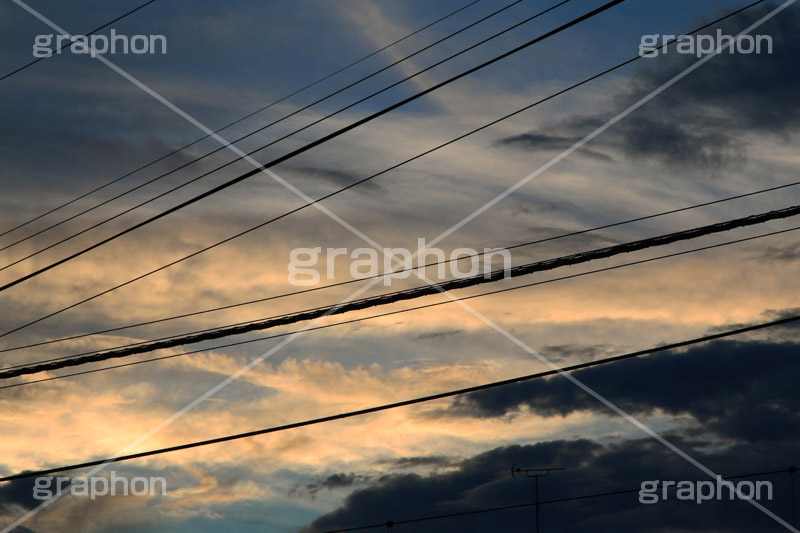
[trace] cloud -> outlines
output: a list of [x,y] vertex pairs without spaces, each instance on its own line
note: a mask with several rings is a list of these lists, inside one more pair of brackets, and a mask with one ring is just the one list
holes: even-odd
[[[800,105],[796,96],[800,86],[800,74],[794,66],[800,50],[800,36],[796,31],[800,18],[800,9],[793,5],[758,28],[757,33],[771,36],[774,42],[774,54],[751,55],[722,53],[708,62],[658,96],[658,103],[649,102],[615,125],[592,143],[606,151],[617,151],[632,160],[659,165],[677,171],[694,170],[716,171],[743,165],[747,158],[748,139],[766,136],[784,139],[797,132],[800,125]],[[657,59],[640,59],[644,65],[636,75],[608,98],[607,107],[615,111],[573,115],[548,128],[560,132],[557,136],[536,129],[525,134],[503,137],[495,144],[529,150],[564,150],[626,108],[661,86],[698,60],[695,56],[679,55],[671,48]],[[752,9],[719,26],[724,34],[735,34],[774,8],[773,4]]]
[[368,474],[352,473],[340,473],[332,474],[324,478],[305,485],[295,485],[289,491],[289,496],[307,495],[314,499],[319,491],[324,490],[333,490],[337,489],[348,488],[358,484],[363,484],[373,478]]
[[[800,385],[798,355],[800,345],[791,343],[717,341],[678,353],[662,354],[574,372],[573,376],[634,416],[651,415],[658,411],[675,416],[690,415],[706,430],[725,437],[750,442],[777,442],[800,439],[800,399],[793,393]],[[556,376],[551,378],[477,393],[460,397],[449,412],[478,417],[498,417],[526,409],[543,416],[567,416],[578,411],[607,412],[606,407],[564,378]]]
[[[579,137],[566,137],[533,132],[502,138],[494,144],[498,146],[505,146],[532,151],[564,151],[570,148],[582,139]],[[578,153],[603,161],[612,161],[613,159],[608,155],[598,151],[582,148]]]
[[[665,433],[667,440],[722,475],[777,469],[796,462],[796,451],[800,436],[800,405],[794,392],[798,386],[798,344],[757,341],[736,342],[719,341],[677,353],[662,354],[577,372],[573,375],[639,419],[666,414],[678,417],[690,414],[694,423]],[[500,447],[454,463],[453,469],[424,475],[397,473],[373,481],[373,485],[353,492],[340,507],[303,528],[305,533],[485,508],[531,501],[519,484],[530,480],[510,480],[509,471],[512,464],[528,467],[561,466],[568,470],[552,474],[543,483],[548,499],[634,488],[646,480],[693,480],[705,477],[696,468],[653,439],[631,439],[608,443],[584,438],[573,440],[549,440],[532,445]],[[682,506],[679,515],[665,503],[648,507],[638,503],[636,494],[543,507],[551,527],[572,531],[606,531],[637,530],[657,524],[682,530],[756,530],[765,528],[769,521],[740,502],[718,502],[701,509],[695,504]],[[562,377],[555,378],[462,396],[441,416],[497,417],[529,413],[550,418],[573,416],[578,412],[606,413],[604,406]],[[468,526],[473,530],[525,531],[529,526],[520,516],[526,510],[471,517]],[[789,507],[788,490],[781,490],[780,478],[766,478],[776,484],[775,500],[768,503],[771,510],[785,517]],[[465,522],[445,520],[416,523],[420,531],[461,531]],[[522,422],[511,419],[509,428]]]
[[[794,308],[774,309],[767,309],[761,313],[757,319],[752,321],[734,323],[721,326],[714,326],[708,329],[707,334],[713,334],[723,332],[732,329],[740,329],[760,324],[766,322],[770,322],[782,320],[795,317],[800,315],[800,307],[792,307]],[[751,339],[760,338],[766,339],[771,338],[775,342],[783,342],[787,343],[796,342],[795,332],[800,326],[800,322],[796,321],[792,321],[786,323],[773,326],[766,330],[756,331],[749,334]]]
[[[165,456],[141,464],[155,473],[164,465],[174,466],[168,481],[178,491],[163,512],[189,529],[215,527],[191,522],[193,518],[251,520],[283,532],[310,515],[333,509],[364,475],[377,484],[387,475],[423,480],[462,464],[464,458],[513,442],[532,442],[573,436],[628,438],[632,429],[576,402],[564,419],[534,411],[524,399],[497,416],[441,417],[445,402]],[[331,414],[537,371],[540,365],[505,343],[457,306],[445,306],[306,335],[141,446],[154,448]],[[793,305],[798,264],[779,260],[767,266],[729,248],[718,255],[697,255],[472,301],[482,312],[553,359],[571,361],[693,335],[716,323],[753,320],[761,309]],[[398,9],[360,2],[311,11],[275,5],[254,17],[251,5],[203,3],[191,17],[173,10],[145,21],[170,30],[170,56],[157,64],[139,62],[133,72],[207,124],[219,126],[329,72],[343,58],[366,54],[366,40],[382,45],[443,10],[436,4]],[[7,190],[0,219],[5,228],[203,135],[182,119],[100,66],[81,68],[75,58],[62,56],[10,80],[24,91],[6,95],[11,117],[0,128],[9,161],[0,177]],[[695,120],[687,103],[665,102],[688,130],[669,130],[669,117],[648,108],[640,111],[647,121],[598,139],[600,143],[487,212],[443,243],[449,248],[507,245],[616,221],[717,195],[704,185],[673,188],[634,167],[635,181],[607,158],[630,157],[651,166],[694,158],[706,165],[726,164],[740,155],[745,133],[724,130],[731,114],[755,112],[740,94],[715,117],[706,113],[721,92],[710,73],[703,77],[701,112]],[[116,452],[273,345],[268,342],[1,392],[3,447],[7,472],[64,464]],[[560,121],[564,109],[544,106],[387,174],[373,182],[382,194],[344,194],[327,203],[332,210],[385,245],[415,247],[417,237],[433,238],[532,170],[531,150],[560,151],[607,117],[602,109],[616,109],[675,69],[670,56],[656,62],[662,72],[644,73],[589,112]],[[286,267],[292,247],[362,244],[312,208],[298,215],[1,341],[6,347],[289,292]],[[565,61],[551,75],[525,62],[547,54],[533,54],[510,68],[469,79],[316,149],[279,168],[312,195],[386,168],[562,87]],[[3,332],[292,209],[301,201],[263,175],[72,262],[7,294],[0,309]],[[333,289],[109,335],[3,354],[5,365],[26,362],[293,311],[341,300],[349,294]],[[77,505],[42,517],[41,530],[62,530],[67,520],[83,520],[78,527],[134,530],[132,525],[154,511],[132,500],[119,507]],[[643,231],[671,230],[676,219],[557,241],[519,250],[519,257],[544,258],[631,239]],[[346,124],[399,96],[390,94],[278,147],[274,155]],[[276,137],[356,98],[347,95],[271,131]],[[699,405],[713,430],[751,434],[757,430],[732,417],[729,430],[709,406]],[[145,173],[149,177],[218,146],[210,139]],[[651,414],[658,423],[672,426],[697,422],[683,410],[658,407]],[[187,197],[251,167],[239,165],[184,190]],[[315,503],[288,501],[290,487],[319,484]],[[46,244],[100,219],[97,213],[35,242]],[[11,279],[66,253],[64,247],[5,274]],[[158,191],[211,167],[211,158],[159,184]],[[419,89],[462,67],[457,64],[414,80]],[[231,139],[270,119],[260,115],[223,134]],[[9,22],[12,36],[29,52],[28,27]],[[28,508],[24,490],[6,490],[8,506]],[[291,112],[311,97],[274,106],[270,117]],[[569,74],[582,63],[571,47],[562,47]],[[705,223],[707,211],[682,214],[681,224]],[[110,225],[119,230],[146,216],[138,211]],[[127,198],[126,206],[157,192],[149,187]],[[404,68],[410,73],[436,59],[428,55]],[[500,135],[512,140],[495,152],[485,150]],[[394,52],[396,57],[420,46],[411,39]],[[595,102],[601,88],[568,103]],[[672,153],[660,154],[659,138],[670,138]],[[147,211],[151,213],[180,201],[169,197]],[[432,30],[441,34],[460,23],[455,19]],[[30,243],[2,255],[15,260]],[[242,144],[244,150],[262,143],[260,135]],[[349,21],[345,28],[330,22],[337,14]],[[252,514],[242,514],[243,503],[252,502]],[[736,399],[731,415],[745,412]],[[797,158],[783,160],[792,173]],[[197,42],[197,27],[210,39]],[[282,76],[267,78],[277,64]],[[12,48],[2,56],[17,62]],[[766,415],[780,414],[765,403]],[[219,163],[233,157],[222,150]]]
[[800,245],[794,245],[796,246],[778,247],[766,247],[761,255],[761,259],[768,261],[774,261],[795,262],[800,260]]
[[455,329],[451,330],[447,330],[423,333],[416,336],[414,340],[437,340],[441,339],[462,333],[464,331],[460,329]]
[[[704,478],[704,474],[665,447],[650,439],[638,439],[605,445],[588,439],[550,441],[532,445],[499,447],[464,460],[452,471],[424,476],[403,474],[389,476],[370,487],[353,492],[339,508],[318,518],[300,531],[307,533],[437,515],[532,502],[533,480],[521,478],[511,479],[510,470],[513,464],[529,467],[561,466],[567,470],[552,473],[540,481],[540,498],[544,500],[638,488],[644,480],[696,480]],[[541,506],[542,529],[577,532],[648,531],[754,531],[775,526],[772,521],[743,502],[722,501],[698,505],[693,502],[662,501],[654,505],[639,504],[637,493]],[[792,446],[762,447],[745,450],[703,450],[710,442],[668,434],[669,441],[723,475],[781,469],[795,454]],[[530,532],[533,509],[529,507],[517,510],[473,515],[457,519],[446,519],[414,523],[415,532],[489,531]],[[763,478],[774,484],[774,500],[766,503],[769,508],[784,518],[791,512],[787,477],[772,476]]]
[[[27,523],[34,531],[64,530],[93,532],[112,531],[146,531],[157,525],[173,524],[199,517],[212,518],[228,505],[260,499],[275,494],[266,487],[258,487],[259,474],[250,469],[228,464],[212,465],[188,464],[186,468],[180,466],[146,467],[132,463],[114,465],[94,476],[108,477],[112,470],[117,478],[160,477],[166,480],[165,486],[157,482],[155,494],[139,495],[125,495],[118,484],[116,493],[91,498],[70,493],[67,483],[56,481],[55,476],[75,477],[88,476],[88,472],[74,471],[54,475],[49,488],[63,487],[63,495],[49,505],[49,510],[33,516]],[[40,505],[42,501],[33,498],[33,487],[36,477],[3,484],[0,488],[0,525],[8,524],[22,514]],[[162,485],[166,490],[166,495],[160,492]]]
[[450,467],[457,463],[451,458],[446,456],[438,455],[436,456],[425,456],[403,457],[384,461],[384,463],[392,466],[398,469],[403,469],[414,468],[422,466],[445,467]]
[[[297,177],[298,181],[304,183],[302,189],[308,193],[310,189],[306,188],[309,182],[317,182],[321,181],[334,185],[338,188],[347,186],[371,174],[363,170],[348,169],[344,170],[311,166],[287,166],[283,171],[287,174]],[[359,194],[372,194],[382,187],[378,181],[371,180],[355,188],[353,191]]]
[[610,355],[616,351],[611,346],[599,344],[592,345],[566,344],[564,345],[548,345],[543,347],[541,351],[547,354],[548,358],[555,361],[564,360],[577,360],[584,361],[593,360],[599,357]]
[[[27,478],[0,485],[0,517],[7,513],[11,514],[15,511],[19,511],[14,508],[30,509],[40,504],[41,502],[33,498],[34,478]],[[0,471],[8,472],[8,469],[2,468]]]

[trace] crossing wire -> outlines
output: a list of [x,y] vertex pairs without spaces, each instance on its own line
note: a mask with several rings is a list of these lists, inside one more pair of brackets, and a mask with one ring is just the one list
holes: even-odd
[[96,466],[127,461],[248,438],[362,416],[388,410],[507,386],[588,368],[615,363],[648,355],[677,349],[751,332],[794,323],[800,321],[800,314],[776,320],[761,323],[704,336],[592,361],[571,365],[555,370],[549,370],[508,379],[454,390],[378,406],[272,427],[140,452],[33,471],[27,471],[0,477],[0,482],[11,481]]
[[[298,94],[319,84],[409,38],[449,18],[479,2],[480,0],[473,1],[405,36],[355,61],[319,79],[228,124],[212,132],[217,134]],[[210,137],[212,134],[207,134],[188,144],[182,146],[150,162],[106,183],[33,218],[0,233],[0,237],[4,236],[66,207],[76,202],[110,186],[130,176],[178,153]]]
[[[210,137],[276,105],[320,83],[394,45],[447,18],[474,4],[479,0],[475,1],[424,27],[360,59],[257,110],[161,157],[135,169],[41,215],[0,234],[1,237],[32,222],[59,210],[168,158]],[[179,170],[199,161],[219,151],[219,149],[195,159],[168,172],[157,176],[125,191],[33,233],[1,247],[0,252],[4,251],[73,220],[164,178]],[[296,114],[310,107],[365,81],[378,74],[502,12],[523,0],[516,1],[474,22],[399,60],[348,85],[340,90],[294,112]],[[12,266],[35,256],[112,220],[112,218],[87,228],[83,231],[61,240],[5,266],[0,270],[4,270]],[[268,125],[238,139],[231,144],[235,144],[268,127]],[[140,204],[134,208],[124,211],[119,217],[145,204]]]
[[[436,515],[411,519],[397,520],[391,520],[381,523],[325,531],[324,533],[341,533],[379,528],[391,528],[400,525],[461,517],[494,512],[513,510],[551,504],[561,503],[628,494],[641,492],[641,486],[637,488],[586,494],[582,495],[548,500],[489,508],[475,509],[467,511]],[[784,469],[722,477],[719,479],[730,480],[765,476],[796,472],[796,467],[792,466]],[[666,490],[676,487],[675,483],[664,485],[662,481],[656,481],[654,490],[662,488]]]
[[0,371],[0,379],[5,379],[91,363],[216,339],[293,324],[300,322],[401,302],[449,291],[462,289],[574,265],[697,238],[776,220],[788,218],[800,214],[800,206],[791,207],[663,235],[508,268],[499,269],[468,277],[455,279],[333,305],[324,306],[289,314],[157,340],[70,358],[61,358],[55,361],[13,368]]
[[342,135],[356,128],[435,91],[440,88],[480,70],[595,16],[628,0],[613,0],[558,27],[490,59],[404,99],[367,116],[277,158],[237,177],[229,180],[206,191],[152,216],[94,244],[0,286],[1,292],[35,277],[136,230],[221,191],[277,165]]
[[[290,292],[202,310],[99,330],[7,348],[0,349],[0,354],[99,335],[201,315],[275,300],[348,285],[378,278],[382,278],[395,273],[401,273],[422,268],[426,269],[431,267],[465,260],[470,257],[460,256],[455,259],[451,258],[426,264],[421,267],[405,268],[389,273],[380,273],[375,275]],[[701,203],[607,224],[552,236],[508,246],[492,246],[487,248],[491,250],[499,248],[511,250],[589,233],[686,211],[784,189],[800,185],[800,181],[797,181]],[[477,257],[483,257],[488,252],[478,252]]]
[[[765,233],[758,235],[724,242],[693,249],[583,272],[486,292],[464,297],[446,300],[438,302],[325,325],[251,339],[190,351],[88,370],[2,386],[0,390],[25,386],[116,369],[129,367],[147,363],[163,361],[179,357],[260,342],[302,333],[322,330],[334,327],[353,324],[376,319],[440,306],[449,304],[523,289],[581,277],[594,274],[608,272],[627,267],[645,264],[661,260],[740,243],[800,230],[799,226],[782,230]],[[76,356],[69,356],[38,362],[43,363],[68,359]],[[26,365],[20,365],[12,368],[18,368]]]
[[[269,147],[345,111],[413,78],[461,55],[507,32],[547,13],[572,0],[563,0],[558,4],[546,9],[491,36],[438,62],[333,112],[266,144],[230,161],[135,205],[38,250],[20,258],[0,268],[3,271],[73,239],[152,202],[170,194],[225,168],[232,165]],[[391,67],[406,59],[401,59],[390,65],[288,114],[236,139],[229,144],[224,144],[202,156],[187,162],[140,185],[137,189],[159,180],[221,151],[228,149],[230,145],[234,145],[315,105],[326,100]],[[133,191],[133,189],[103,202],[104,205]],[[0,250],[4,250],[27,239],[21,239]]]
[[[111,20],[89,32],[83,35],[90,36],[104,29],[112,24],[121,20],[155,2],[157,0],[150,0]],[[38,57],[30,62],[15,69],[1,76],[0,77],[0,82],[28,68],[42,60],[48,57]],[[63,49],[72,47],[76,42],[71,40],[68,44],[61,46],[56,49],[55,54],[60,53]],[[5,235],[7,232],[0,235],[1,236]]]
[[[393,170],[452,144],[530,109],[636,61],[642,58],[639,54],[625,61],[543,98],[515,111],[410,158],[381,171],[361,179],[353,183],[266,221],[206,247],[98,293],[1,334],[1,338],[48,319],[155,274],[268,225],[369,181]],[[756,1],[691,31],[686,35],[692,35],[764,2],[765,0]],[[678,39],[674,39],[656,47],[660,49],[675,43]]]

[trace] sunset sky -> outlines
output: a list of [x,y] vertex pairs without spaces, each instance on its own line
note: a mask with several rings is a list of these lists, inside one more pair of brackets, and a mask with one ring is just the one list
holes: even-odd
[[[358,417],[110,465],[103,472],[167,479],[166,496],[63,497],[15,527],[14,531],[316,532],[531,502],[534,480],[511,478],[511,468],[565,467],[540,481],[542,500],[635,488],[645,480],[700,480],[704,472],[561,375],[550,378]],[[547,280],[544,284],[466,301],[470,309],[452,303],[304,333],[126,453],[149,450],[311,419],[548,370],[534,352],[561,367],[799,314],[800,232],[789,232],[569,279],[557,278],[798,227],[796,217],[451,293],[456,298]],[[791,5],[752,31],[772,38],[773,54],[722,54],[703,64],[580,148],[450,234],[437,245],[445,251],[507,247],[799,181],[800,7]],[[294,248],[361,248],[365,240],[312,207],[16,332],[4,334],[303,205],[305,201],[266,174],[259,174],[0,293],[0,369],[335,304],[368,284],[362,282],[104,334],[87,334],[301,290],[288,282],[290,255]],[[219,129],[452,12],[469,2],[158,0],[100,32],[166,36],[167,54],[106,54],[107,59],[207,129]],[[313,199],[395,165],[638,55],[642,35],[680,35],[750,3],[737,0],[630,0],[270,169]],[[205,132],[99,60],[64,50],[0,81],[0,234],[202,137]],[[573,377],[721,476],[780,470],[800,463],[800,366],[796,323],[576,372]],[[417,249],[418,238],[432,241],[699,60],[672,49],[654,58],[644,58],[323,202],[323,206],[382,247]],[[0,381],[0,477],[113,456],[255,359],[286,341],[285,337],[218,349],[218,345],[301,330],[305,323]],[[14,262],[239,157],[228,148],[30,239],[15,242],[216,149],[221,143],[211,137],[0,239],[0,286],[35,271],[254,168],[243,160],[27,260]],[[746,501],[642,503],[634,493],[542,507],[542,531],[791,531]],[[598,0],[573,0],[489,42],[253,155],[265,163],[513,48],[606,3]],[[799,205],[800,186],[787,188],[511,250],[514,266]],[[524,0],[480,24],[236,145],[246,153],[261,147],[558,3]],[[512,3],[480,0],[455,15],[219,133],[228,142],[291,113]],[[83,34],[142,4],[145,0],[29,0],[26,4],[72,34]],[[30,62],[35,37],[55,31],[14,2],[0,1],[0,76]],[[395,526],[393,532],[532,531],[532,508]],[[42,503],[32,497],[33,479],[0,483],[0,531]],[[445,294],[323,318],[323,326],[449,300]],[[783,3],[767,0],[707,30],[735,35]],[[790,476],[784,473],[758,478],[774,482],[774,499],[760,504],[791,525]],[[33,381],[199,349],[202,353],[37,383]],[[414,277],[368,288],[366,297],[428,283]],[[331,283],[350,280],[347,258],[339,257]],[[74,335],[80,338],[10,350]]]

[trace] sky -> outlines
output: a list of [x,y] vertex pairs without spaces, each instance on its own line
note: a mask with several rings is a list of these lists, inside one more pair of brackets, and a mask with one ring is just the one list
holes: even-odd
[[[699,58],[669,51],[639,60],[399,167],[394,166],[636,56],[643,35],[680,35],[747,4],[736,0],[627,1],[271,168],[276,177],[315,199],[376,173],[380,176],[321,202],[341,223],[312,206],[79,305],[84,300],[301,206],[306,201],[267,174],[254,176],[0,293],[0,369],[335,304],[368,285],[364,281],[265,301],[302,289],[288,280],[292,249],[365,247],[365,237],[385,248],[410,248],[459,226],[437,245],[445,251],[512,246],[793,183],[798,175],[800,7],[791,5],[753,31],[772,38],[772,54],[720,54],[663,88]],[[540,497],[548,500],[636,488],[646,480],[699,480],[708,478],[687,456],[724,476],[783,470],[800,462],[798,328],[791,324],[573,372],[572,377],[666,440],[662,442],[562,375],[347,419],[114,464],[97,475],[164,477],[168,492],[150,496],[64,496],[17,525],[18,519],[38,506],[31,479],[0,483],[0,526],[20,531],[251,531],[312,533],[532,502],[534,480],[512,477],[511,468],[565,467],[540,480]],[[800,245],[793,231],[798,220],[790,218],[451,293],[456,298],[542,281],[538,285],[468,300],[468,310],[441,294],[321,319],[328,328],[260,341],[262,336],[297,332],[305,323],[0,381],[0,476],[110,457],[134,443],[134,453],[351,411],[547,370],[545,361],[568,366],[799,314]],[[597,0],[574,0],[431,69],[427,68],[557,3],[523,0],[480,23],[335,95],[331,94],[512,3],[482,0],[333,76],[327,76],[468,3],[375,0],[230,2],[158,0],[100,32],[166,36],[166,54],[108,54],[103,57],[140,82],[139,87],[97,59],[64,51],[0,81],[0,234],[121,176],[118,182],[0,237],[0,285],[17,280],[254,168],[197,126],[215,130],[268,106],[219,134],[228,143],[268,125],[235,145],[263,164],[491,59],[604,4]],[[774,498],[760,503],[772,516],[743,501],[688,502],[672,498],[645,506],[634,493],[541,506],[541,531],[787,531],[792,519],[790,475],[780,473],[754,478],[774,483]],[[798,205],[800,190],[793,186],[511,250],[515,266]],[[134,0],[30,1],[26,4],[74,35],[86,33],[143,3]],[[13,1],[0,2],[0,75],[31,62],[34,38],[54,31]],[[391,531],[531,531],[534,515],[530,508],[397,525]],[[735,35],[780,5],[769,0],[708,29]],[[167,425],[162,423],[260,356],[260,362]],[[365,297],[417,286],[425,282],[412,277],[366,288]],[[352,280],[345,255],[335,260],[335,275],[314,287]],[[196,350],[189,355],[75,376],[59,376]],[[253,300],[262,302],[165,321],[158,320]],[[553,159],[608,123],[610,127],[564,158]],[[133,171],[190,143],[190,147],[138,171]],[[631,113],[619,114],[654,93]]]

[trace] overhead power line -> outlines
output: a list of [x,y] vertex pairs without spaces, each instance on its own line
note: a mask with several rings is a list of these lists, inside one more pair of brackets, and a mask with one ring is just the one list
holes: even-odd
[[[121,20],[151,4],[157,0],[150,0],[111,20],[89,32],[82,35],[90,36],[104,29],[112,24]],[[48,57],[39,57],[26,64],[0,76],[0,82],[15,75],[16,74],[47,58]],[[74,41],[70,41],[69,43],[57,48],[55,52],[56,54],[60,52],[64,49],[72,47],[75,43]],[[5,235],[3,232],[0,236]]]
[[[0,354],[94,336],[196,316],[275,300],[349,285],[372,279],[382,278],[390,275],[419,269],[419,267],[401,269],[391,273],[381,273],[363,278],[344,281],[322,286],[309,288],[212,308],[100,330],[42,341],[8,348],[0,349]],[[506,250],[511,250],[589,233],[687,211],[784,189],[800,185],[798,181],[700,203],[625,220],[585,229],[565,233],[508,246],[488,246],[489,249],[502,248]],[[421,268],[427,268],[464,260],[469,258],[468,257],[451,258],[425,264]],[[483,256],[487,252],[478,252],[477,256]]]
[[[474,0],[417,30],[362,57],[317,80],[234,121],[212,132],[217,134],[298,94],[317,85],[358,64],[441,22],[474,5],[481,0]],[[210,137],[212,135],[205,135],[123,175],[87,192],[20,224],[0,233],[0,237],[4,236],[66,207],[76,202],[110,186],[130,176],[178,153]]]
[[292,158],[342,135],[356,128],[435,91],[440,88],[480,70],[595,16],[627,0],[613,0],[560,26],[503,53],[419,92],[307,144],[241,175],[227,181],[129,227],[90,246],[5,284],[0,287],[1,292],[37,276],[114,240],[232,186]]
[[[342,533],[370,529],[392,527],[399,525],[476,515],[480,514],[534,507],[536,502],[527,502],[527,503],[507,505],[498,507],[475,509],[459,512],[427,516],[418,518],[399,520],[390,520],[386,522],[332,530],[326,530],[325,533]],[[604,497],[636,493],[641,492],[641,487],[636,488],[587,494],[576,496],[540,501],[539,505],[562,503]],[[796,467],[792,466],[784,469],[722,477],[723,480],[730,480],[755,477],[760,477],[785,473],[791,473],[796,471]],[[656,481],[655,489],[661,489],[663,481]],[[674,484],[663,486],[663,489],[677,488]]]
[[[1,267],[0,272],[5,270],[73,239],[163,197],[168,195],[227,167],[232,165],[273,145],[360,104],[386,91],[428,71],[518,27],[566,3],[571,0],[563,0],[558,4],[539,12],[528,18],[492,35],[476,44],[460,51],[421,70],[329,114],[253,150],[241,157],[236,158],[185,182],[175,186],[159,194],[85,228]],[[398,61],[351,84],[288,114],[234,140],[229,144],[234,145],[313,106],[330,98],[404,60]],[[140,185],[137,189],[163,178],[221,151],[228,149],[228,145],[222,145],[200,157],[187,162]],[[105,201],[103,205],[127,194],[126,192]],[[0,248],[1,251],[23,241],[22,239],[4,248]]]
[[[280,338],[301,333],[305,333],[377,319],[469,300],[523,289],[615,270],[632,266],[647,264],[660,260],[682,256],[703,251],[800,230],[799,226],[791,228],[724,242],[702,247],[611,266],[578,273],[486,292],[464,297],[445,300],[424,305],[412,307],[350,320],[262,337],[244,340],[191,351],[145,359],[137,361],[66,374],[8,385],[0,386],[0,390],[14,388],[90,374],[134,366],[141,364],[163,361],[180,357]],[[37,364],[70,359],[74,355],[36,362]],[[29,365],[19,365],[5,368],[18,368]],[[101,353],[101,350],[87,353]]]
[[[235,140],[233,145],[271,126],[349,89],[425,51],[510,8],[523,0],[516,0],[510,4],[442,38],[427,46],[351,83],[335,92],[313,102],[280,119]],[[223,146],[165,173],[159,175],[49,226],[1,247],[0,252],[6,250],[95,210],[164,178],[227,147]],[[400,42],[422,30],[418,30],[378,50],[323,78],[273,102],[213,132],[216,134],[300,93]],[[2,236],[107,187],[147,168],[213,135],[208,134],[193,142],[171,152],[97,188],[38,217],[0,234]],[[74,238],[136,209],[155,199],[151,199],[119,214],[90,226],[81,231],[21,258],[1,268],[0,271],[6,269]],[[440,19],[440,21],[459,12],[476,3],[473,2]],[[174,188],[155,198],[158,198],[178,189]],[[432,26],[437,20],[424,28]],[[219,168],[209,172],[214,173]]]
[[130,454],[111,457],[45,469],[18,473],[0,478],[0,482],[47,475],[55,473],[148,457],[237,440],[340,420],[351,418],[388,410],[506,386],[548,377],[561,373],[568,373],[583,369],[590,368],[656,353],[673,350],[711,341],[800,321],[800,315],[794,316],[735,329],[723,332],[597,360],[567,366],[557,370],[550,370],[504,380],[454,390],[378,406],[257,430]]
[[[270,219],[187,255],[79,301],[21,325],[0,335],[1,338],[48,319],[141,280],[206,252],[266,226],[351,189],[434,152],[490,127],[568,92],[623,67],[641,59],[638,54],[630,59],[545,97],[470,131],[381,171],[361,179],[353,183]],[[767,0],[756,0],[756,1],[693,30],[685,35],[692,35],[762,3]],[[657,47],[659,49],[664,48],[676,42],[676,38]]]
[[216,339],[293,324],[300,322],[406,301],[447,291],[462,289],[579,264],[654,247],[661,246],[776,220],[784,219],[800,214],[800,205],[691,229],[565,256],[492,271],[468,277],[430,284],[399,291],[273,317],[156,340],[71,358],[64,358],[54,361],[0,371],[0,379],[5,379],[91,363]]

